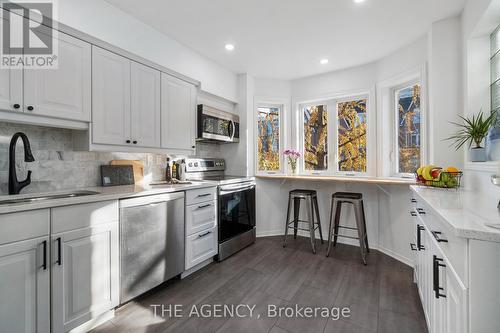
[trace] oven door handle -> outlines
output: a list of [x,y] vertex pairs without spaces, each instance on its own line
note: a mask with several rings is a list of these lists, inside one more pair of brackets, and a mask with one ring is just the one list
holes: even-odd
[[242,187],[221,187],[219,191],[219,195],[225,195],[234,193],[241,192],[249,190],[255,189],[255,185],[253,184],[248,186]]
[[231,128],[229,136],[230,136],[230,141],[233,141],[234,140],[235,132],[235,124],[233,120],[230,120],[230,128]]

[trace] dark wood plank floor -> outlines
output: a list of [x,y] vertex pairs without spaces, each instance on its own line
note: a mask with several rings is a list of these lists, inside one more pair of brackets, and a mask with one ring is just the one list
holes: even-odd
[[[103,333],[212,332],[262,332],[281,333],[286,332],[365,333],[412,333],[427,332],[424,316],[412,275],[411,268],[377,251],[372,251],[368,257],[368,267],[361,264],[358,247],[339,244],[330,257],[325,257],[325,245],[317,244],[319,252],[315,255],[311,253],[308,239],[300,237],[296,240],[289,239],[288,248],[282,248],[282,237],[258,238],[256,243],[221,263],[214,263],[184,280],[170,281],[136,300],[118,309],[114,319],[95,329],[92,333]],[[351,308],[351,317],[338,320],[326,318],[268,318],[267,305],[286,306],[302,306]],[[241,304],[256,305],[253,318],[200,318],[187,316],[193,305],[214,304]],[[183,318],[154,316],[152,304],[179,304],[183,306]],[[262,315],[257,319],[257,313]]]

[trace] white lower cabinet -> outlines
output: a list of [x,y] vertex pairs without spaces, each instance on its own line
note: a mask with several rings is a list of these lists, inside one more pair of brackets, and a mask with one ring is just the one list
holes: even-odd
[[[415,243],[412,247],[416,252],[415,273],[417,285],[428,327],[430,333],[468,333],[468,289],[456,272],[452,263],[446,255],[456,259],[455,252],[461,253],[466,252],[466,248],[450,252],[449,248],[455,246],[460,241],[444,238],[442,232],[436,229],[442,230],[438,217],[433,215],[429,207],[423,207],[422,203],[419,203],[417,213],[415,228]],[[464,262],[457,265],[461,269],[467,266],[467,259],[463,257]]]
[[213,228],[203,231],[194,234],[186,237],[186,269],[189,269],[213,257],[217,254],[217,236],[216,229],[214,226]]
[[[64,207],[53,209],[52,217],[53,229],[58,227],[65,218],[69,219],[73,214],[78,217],[72,221],[78,221],[80,225],[74,225],[77,229],[51,235],[52,290],[52,333],[60,333],[67,332],[84,324],[83,331],[99,322],[101,317],[119,304],[119,269],[118,206],[116,202],[109,202]],[[109,214],[110,210],[114,211],[113,216]],[[79,218],[86,215],[90,218]]]
[[185,270],[196,270],[195,266],[205,262],[218,254],[217,208],[216,191],[215,187],[186,191],[185,226]]
[[29,333],[34,332],[45,333],[50,331],[50,276],[48,264],[48,236],[0,246],[0,331],[12,333]]

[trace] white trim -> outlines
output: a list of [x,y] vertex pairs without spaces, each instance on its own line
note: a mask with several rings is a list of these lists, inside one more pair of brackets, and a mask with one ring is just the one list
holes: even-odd
[[[370,89],[359,90],[347,92],[326,94],[321,97],[305,99],[293,99],[294,111],[294,122],[292,127],[295,134],[295,145],[300,151],[305,152],[304,147],[304,138],[303,111],[304,107],[315,105],[326,105],[328,114],[328,143],[329,149],[327,162],[328,166],[326,170],[310,171],[305,171],[305,161],[302,157],[299,166],[299,173],[305,175],[326,175],[355,176],[373,176],[376,174],[377,156],[376,150],[377,144],[377,127],[376,104],[375,100],[376,92],[375,86]],[[337,106],[338,102],[357,100],[366,98],[367,102],[366,122],[367,126],[367,168],[366,172],[344,172],[338,170],[338,115]]]
[[[287,164],[282,154],[287,144],[287,131],[288,127],[287,125],[288,115],[290,108],[290,101],[284,98],[256,96],[254,98],[252,112],[252,125],[254,141],[252,144],[254,161],[255,175],[274,175],[285,174],[287,169]],[[279,121],[280,125],[279,134],[280,138],[279,142],[280,148],[279,147],[280,169],[277,171],[260,171],[258,166],[257,149],[258,130],[257,117],[257,108],[261,106],[271,106],[280,107]]]
[[483,172],[492,173],[496,173],[499,171],[500,165],[500,161],[489,161],[485,162],[466,162],[464,170]]
[[[429,163],[430,150],[428,132],[429,134],[429,121],[430,117],[428,103],[427,91],[428,87],[427,80],[427,66],[425,63],[414,69],[377,83],[377,145],[378,149],[377,154],[377,175],[404,178],[404,175],[397,172],[397,158],[396,154],[397,146],[397,123],[395,115],[396,110],[395,93],[396,90],[414,83],[419,82],[421,86],[420,106],[421,118],[421,165]],[[383,130],[389,125],[391,129],[389,132]]]

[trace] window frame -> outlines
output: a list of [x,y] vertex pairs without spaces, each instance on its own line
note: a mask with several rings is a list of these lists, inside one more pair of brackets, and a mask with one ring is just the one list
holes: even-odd
[[[285,135],[286,131],[286,123],[287,101],[280,99],[268,99],[270,98],[262,99],[263,98],[254,100],[253,115],[252,119],[253,121],[254,136],[253,140],[254,154],[253,153],[255,175],[277,175],[284,174],[287,167],[285,164],[286,162],[283,155],[284,148],[286,145],[286,139]],[[280,125],[279,132],[279,160],[280,166],[279,170],[259,170],[258,147],[257,141],[259,136],[257,110],[261,107],[276,107],[280,108],[279,121]]]
[[[309,176],[349,176],[364,177],[373,176],[376,164],[376,156],[375,152],[376,142],[375,118],[372,101],[374,94],[374,89],[366,89],[368,90],[356,91],[346,93],[325,95],[325,97],[307,100],[301,100],[296,102],[295,126],[297,135],[296,147],[303,153],[305,152],[304,147],[304,117],[303,113],[305,107],[317,105],[326,105],[328,114],[328,124],[327,128],[328,132],[328,166],[326,170],[305,170],[305,160],[303,155],[300,159],[299,168],[299,174]],[[367,134],[367,161],[366,172],[346,171],[340,171],[338,163],[338,103],[349,101],[359,100],[366,99],[367,106],[366,114]]]
[[419,84],[421,89],[420,114],[420,165],[424,165],[424,141],[422,141],[423,137],[424,127],[422,102],[422,88],[423,86],[420,78],[415,78],[410,80],[393,87],[392,89],[393,102],[392,106],[393,118],[393,137],[392,141],[393,161],[393,173],[396,177],[405,178],[413,178],[415,174],[409,173],[399,172],[399,134],[399,120],[398,99],[397,92],[407,88],[413,87],[414,85]]

